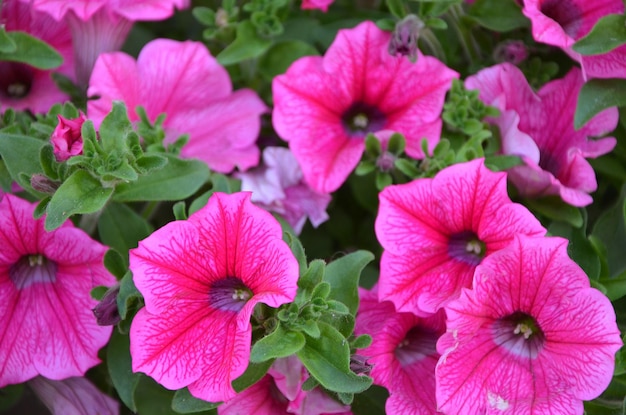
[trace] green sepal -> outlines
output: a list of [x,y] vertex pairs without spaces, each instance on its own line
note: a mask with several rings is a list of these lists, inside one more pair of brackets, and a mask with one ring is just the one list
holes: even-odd
[[127,271],[120,283],[120,290],[116,300],[119,314],[122,320],[126,319],[129,310],[132,305],[138,302],[142,298],[141,294],[136,287],[134,283],[131,271]]
[[353,340],[351,346],[355,349],[362,349],[366,348],[370,346],[373,340],[371,336],[367,334],[365,334],[357,337]]
[[40,154],[40,163],[44,174],[49,178],[53,180],[58,180],[60,179],[57,168],[58,164],[54,155],[52,146],[48,144],[41,147]]
[[108,289],[108,287],[104,286],[97,286],[93,288],[92,288],[90,292],[90,297],[95,300],[99,301],[103,298],[106,293]]
[[313,291],[317,285],[324,279],[325,265],[325,261],[318,259],[315,260],[311,261],[306,271],[298,280],[298,286],[299,288],[296,296],[295,303],[301,305],[309,301],[310,301]]
[[115,150],[122,152],[127,149],[127,143],[126,139],[128,134],[132,131],[132,125],[128,117],[126,105],[121,101],[113,101],[111,112],[103,120],[99,128],[100,140],[103,149],[107,154]]

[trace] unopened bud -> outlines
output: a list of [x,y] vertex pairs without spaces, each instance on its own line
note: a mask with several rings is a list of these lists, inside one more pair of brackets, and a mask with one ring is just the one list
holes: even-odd
[[411,62],[416,62],[418,55],[418,41],[420,30],[424,28],[424,24],[417,16],[410,14],[397,23],[391,38],[388,49],[389,53],[393,56],[407,56]]
[[92,310],[97,320],[97,325],[104,326],[114,325],[120,322],[121,318],[117,306],[117,298],[120,288],[118,284],[108,290],[96,307]]
[[50,140],[53,147],[53,152],[57,161],[61,162],[65,161],[71,157],[77,155],[82,154],[83,150],[83,140],[81,132],[82,125],[86,120],[84,113],[80,113],[79,117],[72,119],[67,119],[59,115],[57,116],[59,121],[57,126],[53,132]]
[[367,357],[361,355],[355,354],[350,357],[350,370],[356,374],[366,374],[370,372],[373,366],[367,362]]
[[60,186],[60,182],[53,180],[42,174],[34,174],[31,178],[30,183],[33,189],[39,192],[50,195],[55,193],[59,186]]
[[499,63],[504,62],[508,62],[514,65],[518,65],[528,57],[528,53],[526,45],[522,41],[516,40],[511,40],[499,44],[495,49],[493,53],[493,57],[495,61]]

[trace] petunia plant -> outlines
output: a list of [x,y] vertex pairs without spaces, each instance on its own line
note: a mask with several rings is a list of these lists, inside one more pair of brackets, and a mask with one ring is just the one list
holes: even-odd
[[355,0],[1,0],[0,9],[0,414],[105,415],[259,415],[620,414],[626,412],[626,355],[623,349],[626,309],[626,137],[625,8],[620,0]]

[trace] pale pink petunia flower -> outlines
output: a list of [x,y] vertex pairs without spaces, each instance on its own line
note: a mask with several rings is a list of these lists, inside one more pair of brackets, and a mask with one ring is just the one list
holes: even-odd
[[133,370],[146,373],[168,389],[178,389],[187,386],[193,396],[213,402],[225,401],[236,395],[230,383],[244,372],[248,364],[251,344],[251,314],[256,304],[261,303],[276,307],[293,300],[297,290],[298,263],[282,237],[281,226],[269,213],[250,203],[250,193],[238,193],[230,195],[215,193],[209,200],[207,205],[184,221],[170,222],[139,243],[139,247],[130,251],[130,264],[135,284],[144,297],[145,305],[134,318],[130,332],[130,346]]
[[329,7],[334,1],[335,0],[302,0],[301,9],[305,10],[310,9],[316,9],[320,10],[324,12],[327,12]]
[[252,192],[251,201],[267,210],[278,213],[284,217],[298,235],[300,233],[308,217],[315,228],[328,219],[326,209],[331,200],[331,196],[327,194],[321,194],[314,191],[304,182],[301,168],[289,149],[280,147],[266,147],[263,152],[263,165],[236,176],[242,180],[241,190]]
[[588,138],[603,135],[615,128],[618,121],[617,108],[609,108],[595,116],[579,130],[574,130],[574,117],[578,94],[584,82],[579,69],[574,68],[563,78],[546,83],[535,95],[520,69],[510,64],[500,64],[480,71],[466,80],[466,88],[480,90],[480,98],[485,102],[498,108],[503,115],[491,121],[501,128],[502,153],[521,156],[525,164],[509,169],[509,178],[523,196],[534,197],[557,195],[572,206],[586,206],[594,201],[589,194],[598,189],[594,171],[585,158],[594,158],[610,152],[617,142],[613,137],[593,140]]
[[620,46],[607,53],[596,55],[582,55],[571,49],[574,43],[589,33],[595,24],[603,17],[610,14],[624,14],[624,4],[622,0],[524,0],[523,13],[531,20],[533,37],[536,41],[559,47],[581,64],[584,76],[599,78],[626,78],[626,45]]
[[371,334],[373,341],[369,347],[358,352],[366,357],[373,368],[370,374],[373,378],[375,384],[385,387],[391,393],[385,404],[386,413],[408,415],[435,415],[437,410],[435,396],[435,367],[439,358],[436,348],[437,339],[445,332],[445,315],[443,310],[429,317],[418,317],[411,313],[397,313],[392,303],[387,301],[379,302],[376,285],[371,291],[360,289],[359,295],[361,300],[357,317],[356,334]]
[[43,402],[53,415],[119,415],[119,403],[115,400],[102,392],[86,378],[82,377],[73,377],[58,381],[52,380],[39,376],[28,382],[28,386],[32,389],[37,397]]
[[477,267],[472,290],[464,290],[459,299],[446,305],[447,331],[436,346],[442,356],[436,369],[437,399],[440,410],[449,415],[483,413],[567,415],[583,414],[582,400],[593,400],[608,386],[613,375],[615,354],[622,344],[614,310],[609,300],[599,291],[590,287],[589,280],[582,269],[567,256],[568,241],[561,238],[530,238],[519,235],[509,247],[487,258]]
[[18,0],[4,0],[0,5],[0,24],[4,24],[7,31],[22,31],[46,42],[60,53],[64,60],[60,67],[53,70],[41,70],[23,63],[6,61],[0,61],[0,110],[4,111],[8,107],[18,110],[29,110],[36,113],[47,112],[52,105],[69,99],[68,95],[58,89],[51,76],[52,72],[59,72],[73,79],[72,41],[70,31],[65,23],[57,22],[44,13],[33,10],[28,4]]
[[131,121],[138,121],[134,107],[141,105],[145,108],[149,118],[153,121],[162,113],[168,114],[164,124],[166,131],[166,143],[170,143],[181,134],[188,133],[191,140],[182,148],[181,155],[187,158],[198,158],[204,161],[214,170],[224,173],[229,172],[236,166],[243,170],[258,165],[260,151],[255,144],[260,128],[260,115],[266,111],[266,106],[253,90],[243,89],[233,92],[228,73],[209,52],[202,43],[190,41],[180,42],[167,39],[158,39],[150,42],[142,49],[136,61],[126,53],[116,52],[101,55],[95,65],[87,95],[101,97],[88,102],[88,116],[98,126],[111,109],[113,100],[125,101]]
[[51,143],[53,147],[53,153],[57,161],[61,162],[66,160],[73,156],[82,154],[83,148],[83,141],[81,131],[82,126],[86,119],[85,115],[80,111],[79,117],[72,119],[67,119],[61,115],[57,115],[58,123],[50,138]]
[[441,171],[433,179],[418,179],[406,184],[389,186],[380,193],[380,204],[375,226],[376,236],[384,249],[381,260],[379,286],[379,299],[391,301],[399,312],[411,312],[421,316],[435,312],[460,294],[462,288],[470,286],[475,268],[486,257],[508,245],[516,234],[539,236],[546,232],[531,212],[521,205],[511,201],[507,195],[506,174],[493,172],[485,167],[483,158],[451,166]]
[[122,46],[135,21],[151,21],[167,19],[173,15],[175,8],[182,9],[189,7],[190,0],[21,0],[29,2],[35,10],[47,13],[58,21],[66,21],[70,26],[74,43],[74,54],[76,65],[76,73],[79,86],[87,88],[92,69],[97,59],[100,54],[119,50]]
[[446,92],[458,74],[433,57],[420,55],[413,65],[406,56],[392,56],[387,52],[391,34],[380,30],[374,23],[367,21],[352,29],[341,29],[324,57],[315,56],[303,57],[292,64],[285,74],[275,77],[272,85],[274,101],[273,124],[280,137],[289,142],[289,146],[302,168],[305,180],[315,191],[329,193],[339,188],[358,164],[365,149],[364,136],[382,130],[393,130],[404,134],[407,141],[406,153],[415,158],[424,157],[420,144],[423,138],[427,139],[431,151],[439,140],[442,122],[440,116]]
[[67,221],[59,228],[51,232],[44,231],[44,219],[33,220],[35,205],[10,194],[5,194],[0,203],[0,296],[3,300],[0,306],[0,387],[10,384],[20,383],[39,375],[56,381],[73,376],[82,376],[90,368],[99,363],[98,350],[106,344],[113,328],[98,326],[91,309],[98,303],[90,295],[90,291],[97,286],[115,284],[115,279],[104,267],[103,258],[107,248]]

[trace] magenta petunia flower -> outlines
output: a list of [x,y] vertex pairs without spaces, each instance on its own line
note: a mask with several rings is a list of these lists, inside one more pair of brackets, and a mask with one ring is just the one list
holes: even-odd
[[280,147],[266,147],[263,152],[263,165],[244,173],[239,173],[238,176],[242,181],[241,185],[242,191],[252,191],[251,201],[264,209],[281,214],[293,228],[296,233],[300,233],[308,217],[315,228],[328,219],[326,209],[331,200],[331,196],[327,194],[320,194],[311,189],[303,180],[301,168],[289,149]]
[[375,226],[376,235],[383,248],[379,286],[379,300],[390,300],[399,312],[412,312],[418,315],[427,315],[435,312],[460,294],[462,288],[470,286],[475,268],[486,257],[508,245],[516,234],[536,236],[544,235],[546,231],[529,211],[521,205],[511,202],[507,194],[505,173],[495,173],[486,168],[482,159],[472,161],[451,166],[441,171],[432,179],[419,179],[407,184],[386,187],[380,194],[380,204]]
[[[69,97],[58,89],[51,76],[52,71],[38,69],[28,65],[16,62],[2,61],[0,65],[0,110],[4,111],[5,107],[10,107],[16,110],[29,110],[36,113],[47,112],[54,103],[66,101]],[[18,0],[4,0],[0,9],[0,24],[4,24],[7,31],[23,31],[46,42],[56,49],[63,57],[64,63],[54,71],[73,78],[72,41],[70,31],[66,24],[57,22],[45,14],[31,9],[28,4]]]
[[74,53],[77,79],[80,86],[87,87],[93,66],[100,54],[120,50],[132,26],[134,21],[150,21],[168,19],[174,12],[174,8],[182,9],[190,6],[190,0],[46,0],[21,0],[31,2],[34,9],[47,13],[58,21],[66,21],[70,26],[74,43]]
[[613,374],[615,353],[622,345],[611,302],[601,293],[590,287],[589,281],[582,269],[567,256],[567,240],[559,238],[529,238],[520,235],[509,247],[487,258],[477,267],[472,290],[464,290],[459,299],[448,304],[445,309],[448,317],[446,334],[438,341],[437,348],[442,355],[436,370],[438,406],[446,414],[502,413],[568,415],[583,414],[582,400],[594,399],[608,386]]
[[73,377],[60,381],[50,380],[40,376],[28,381],[28,386],[32,389],[39,399],[43,402],[53,415],[119,415],[119,403],[115,400],[103,393],[85,377]]
[[370,334],[373,339],[371,346],[358,352],[368,358],[368,363],[374,366],[370,374],[375,383],[388,389],[390,395],[385,404],[386,414],[418,415],[435,414],[437,410],[435,396],[435,367],[439,358],[436,348],[437,339],[445,332],[445,315],[442,310],[433,316],[420,318],[411,313],[397,313],[392,303],[386,301],[378,302],[377,286],[370,291],[360,290],[361,301],[358,314],[355,334]]
[[525,164],[509,170],[509,178],[523,196],[534,197],[557,195],[573,206],[586,206],[594,201],[589,194],[597,189],[595,174],[585,157],[597,157],[611,151],[617,142],[613,137],[593,140],[587,138],[602,135],[614,129],[618,121],[618,113],[616,108],[607,109],[594,117],[579,130],[575,130],[573,123],[577,99],[583,80],[579,70],[574,68],[563,78],[549,82],[535,94],[519,69],[509,64],[501,64],[480,71],[466,80],[467,89],[480,89],[480,98],[488,104],[499,108],[503,115],[492,121],[500,127],[503,153],[521,156]]
[[329,193],[339,188],[359,162],[365,148],[364,136],[385,129],[403,133],[407,140],[406,153],[415,158],[423,157],[420,143],[423,138],[427,139],[431,151],[439,140],[442,122],[440,116],[445,95],[457,73],[434,58],[420,55],[414,65],[404,56],[394,57],[387,52],[391,34],[378,29],[373,22],[365,22],[352,29],[340,31],[324,57],[312,56],[302,58],[293,63],[286,73],[275,78],[272,85],[274,101],[273,124],[278,134],[286,141],[302,168],[305,180],[313,189],[321,193]]
[[58,229],[48,233],[44,229],[43,219],[33,220],[35,205],[10,194],[4,194],[0,202],[0,296],[2,300],[0,306],[0,387],[10,384],[20,383],[39,375],[56,381],[73,376],[82,376],[90,368],[100,362],[97,355],[100,348],[106,344],[113,328],[98,326],[91,310],[98,302],[90,297],[90,292],[95,286],[115,284],[115,278],[103,267],[103,256],[107,249],[67,221]]
[[316,9],[320,10],[324,12],[327,12],[329,7],[334,1],[335,0],[302,0],[301,9],[305,10],[310,9]]
[[266,106],[253,90],[245,89],[234,92],[227,72],[200,42],[181,42],[165,39],[158,39],[148,43],[142,50],[137,60],[121,52],[110,53],[101,55],[95,65],[87,95],[101,97],[88,102],[88,115],[97,126],[111,110],[113,100],[121,100],[126,103],[131,121],[139,120],[134,110],[137,105],[143,105],[152,122],[162,113],[168,114],[164,124],[167,134],[166,143],[171,142],[181,134],[188,132],[190,139],[181,152],[181,156],[198,158],[206,162],[214,170],[225,173],[229,172],[236,166],[243,170],[257,165],[259,160],[259,150],[255,144],[260,128],[260,115],[266,111]]
[[82,154],[83,148],[83,141],[81,131],[82,126],[86,119],[85,115],[80,111],[79,117],[72,119],[67,119],[60,115],[57,115],[59,121],[51,136],[50,140],[53,147],[53,153],[57,161],[61,162],[66,160],[73,156]]
[[139,311],[132,323],[130,335],[133,370],[146,373],[168,389],[177,389],[187,386],[193,396],[218,403],[236,396],[230,382],[243,373],[249,361],[251,334],[250,318],[254,307],[259,302],[275,307],[293,300],[297,290],[298,264],[286,243],[282,241],[282,232],[279,224],[269,213],[251,204],[249,193],[226,194],[216,193],[209,200],[206,206],[192,215],[188,220],[171,222],[140,242],[139,247],[130,251],[130,265],[135,283],[145,300],[145,307]]
[[589,33],[599,19],[609,14],[624,14],[624,3],[620,0],[524,0],[523,13],[531,20],[533,37],[536,41],[559,47],[581,64],[584,76],[603,78],[626,78],[626,45],[621,46],[605,54],[586,56],[573,51],[572,47],[575,42]]

